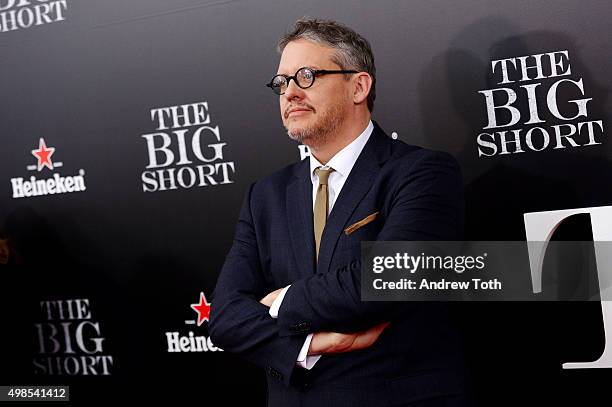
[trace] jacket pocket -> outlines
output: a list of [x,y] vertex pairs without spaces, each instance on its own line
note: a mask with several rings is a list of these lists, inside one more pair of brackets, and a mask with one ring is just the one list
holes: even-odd
[[379,213],[379,211],[377,211],[367,216],[361,220],[347,227],[347,228],[343,230],[346,235],[350,235],[358,229],[375,220]]

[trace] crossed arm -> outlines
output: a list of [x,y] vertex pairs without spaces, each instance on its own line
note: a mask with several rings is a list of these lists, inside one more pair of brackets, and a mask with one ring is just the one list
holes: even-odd
[[[293,282],[284,299],[277,320],[269,316],[269,306],[280,291],[268,292],[267,288],[272,284],[261,269],[250,202],[253,189],[252,185],[245,198],[240,214],[233,245],[223,267],[214,293],[211,311],[210,334],[214,343],[228,351],[237,353],[258,365],[281,373],[281,379],[287,386],[298,354],[307,334],[292,332],[291,327],[302,321],[309,321],[309,331],[314,333],[309,353],[344,352],[371,346],[386,327],[389,316],[399,312],[410,311],[410,303],[364,302],[360,300],[360,269],[355,269],[318,274]],[[459,238],[462,229],[463,207],[462,183],[459,169],[454,160],[441,153],[423,153],[421,158],[398,170],[402,178],[395,188],[384,225],[376,240],[453,240]]]
[[[328,353],[343,353],[367,348],[374,344],[382,332],[389,324],[389,322],[383,322],[362,331],[348,333],[332,332],[316,332],[313,336],[308,349],[308,355],[320,355]],[[267,295],[259,301],[266,306],[271,307],[273,303],[284,288],[278,288]]]
[[[218,346],[225,350],[239,355],[243,358],[267,370],[288,386],[292,372],[295,367],[297,358],[306,338],[306,334],[290,335],[281,337],[277,321],[269,316],[269,306],[259,301],[267,295],[267,289],[272,283],[268,281],[261,268],[250,206],[250,202],[253,186],[251,186],[246,196],[240,213],[234,241],[222,269],[213,295],[210,318],[209,333],[212,341]],[[373,331],[359,338],[340,335],[322,334],[312,341],[313,350],[319,353],[347,351],[369,346],[381,332]],[[276,297],[277,293],[266,301]]]

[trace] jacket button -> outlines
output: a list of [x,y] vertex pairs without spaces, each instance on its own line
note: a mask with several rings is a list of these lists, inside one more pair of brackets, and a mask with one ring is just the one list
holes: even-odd
[[280,380],[282,380],[282,374],[277,370],[271,367],[268,367],[268,373],[274,378]]

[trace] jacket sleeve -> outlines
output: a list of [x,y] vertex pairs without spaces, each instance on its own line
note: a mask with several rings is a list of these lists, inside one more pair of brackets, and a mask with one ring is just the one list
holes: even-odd
[[265,369],[268,375],[288,386],[298,355],[307,335],[287,337],[279,337],[279,330],[276,320],[269,315],[269,308],[258,301],[271,291],[266,281],[260,266],[257,238],[253,223],[251,209],[251,198],[254,185],[250,186],[242,205],[233,243],[223,266],[212,296],[209,330],[211,339],[216,346],[233,353]]
[[[376,241],[402,241],[461,240],[463,232],[463,185],[460,169],[454,158],[447,153],[426,151],[416,162],[404,164],[397,173],[402,177],[390,197],[391,201],[390,208]],[[360,266],[316,274],[292,283],[279,309],[278,321],[281,335],[288,336],[321,331],[354,332],[369,328],[377,323],[390,320],[395,316],[402,315],[415,309],[415,303],[396,301],[361,301],[361,261]]]

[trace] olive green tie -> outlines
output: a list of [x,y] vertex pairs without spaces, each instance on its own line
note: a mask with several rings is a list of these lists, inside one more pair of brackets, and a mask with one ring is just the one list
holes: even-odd
[[328,184],[328,179],[331,172],[334,171],[333,168],[326,168],[318,167],[315,171],[319,180],[319,184],[317,189],[314,210],[314,230],[315,238],[316,258],[318,259],[321,237],[327,220],[329,203]]

